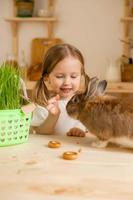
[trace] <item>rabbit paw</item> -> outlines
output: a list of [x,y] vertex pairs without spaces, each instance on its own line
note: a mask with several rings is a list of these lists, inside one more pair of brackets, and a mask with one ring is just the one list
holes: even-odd
[[108,145],[108,141],[97,140],[91,143],[91,147],[104,148]]
[[67,132],[67,136],[72,136],[81,137],[85,137],[85,132],[84,131],[80,129],[75,127],[76,128],[72,128]]

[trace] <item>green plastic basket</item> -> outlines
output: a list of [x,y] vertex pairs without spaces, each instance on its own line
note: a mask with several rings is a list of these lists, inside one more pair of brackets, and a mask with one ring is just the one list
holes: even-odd
[[26,142],[28,139],[29,134],[29,130],[31,119],[31,113],[30,113],[27,115],[24,114],[21,110],[22,109],[16,109],[12,110],[0,110],[0,146],[6,146],[18,144]]

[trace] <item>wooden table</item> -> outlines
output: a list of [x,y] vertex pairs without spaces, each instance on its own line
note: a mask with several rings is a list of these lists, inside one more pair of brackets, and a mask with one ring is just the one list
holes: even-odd
[[[29,139],[27,143],[8,147],[0,147],[0,200],[7,200],[11,199],[16,200],[22,200],[26,199],[33,200],[82,200],[86,199],[95,200],[133,200],[133,151],[114,147],[110,147],[106,149],[96,149],[89,146],[91,140],[88,138],[81,138],[62,136],[52,136],[30,135]],[[64,151],[77,151],[82,150],[77,160],[65,160],[61,158]],[[47,144],[51,140],[59,140],[62,144],[61,148],[55,149],[48,148]]]

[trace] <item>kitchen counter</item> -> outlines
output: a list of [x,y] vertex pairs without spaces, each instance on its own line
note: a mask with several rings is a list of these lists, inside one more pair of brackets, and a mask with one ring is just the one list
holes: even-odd
[[[133,93],[133,82],[108,82],[107,88],[107,92],[110,93]],[[27,86],[27,90],[30,91],[32,91],[35,86],[36,82],[37,81],[28,81],[26,85]]]
[[[0,147],[0,200],[7,200],[11,199],[16,200],[22,200],[26,199],[33,200],[82,200],[86,199],[95,200],[133,200],[133,150],[124,149],[117,147],[110,146],[106,149],[97,149],[89,146],[91,141],[89,138],[81,138],[64,136],[30,135],[28,142],[26,143],[8,147]],[[61,157],[64,151],[80,151],[79,156],[76,160],[65,160]],[[47,144],[51,140],[57,140],[61,142],[62,146],[57,149],[48,148]]]

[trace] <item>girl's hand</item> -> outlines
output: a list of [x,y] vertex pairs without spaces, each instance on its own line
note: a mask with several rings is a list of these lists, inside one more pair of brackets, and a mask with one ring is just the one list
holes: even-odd
[[59,110],[58,100],[60,99],[59,95],[55,95],[57,96],[53,97],[50,99],[48,101],[46,108],[51,114],[56,115],[60,114],[60,108]]
[[78,128],[74,128],[70,129],[67,133],[67,136],[72,136],[81,137],[85,137],[85,135],[86,135],[84,131]]

